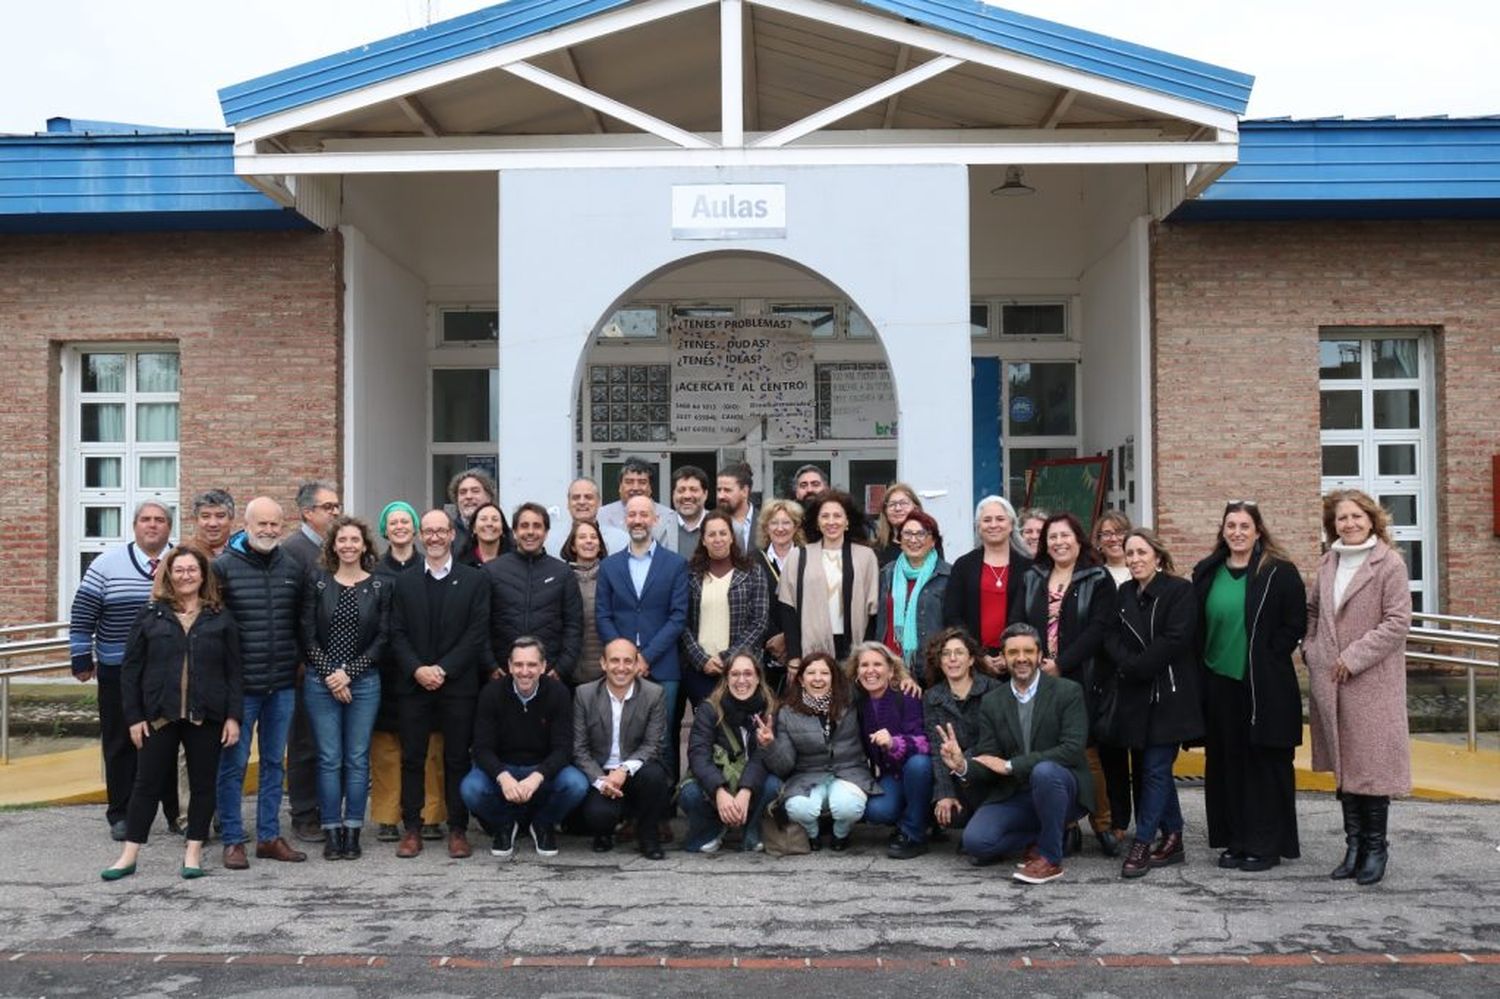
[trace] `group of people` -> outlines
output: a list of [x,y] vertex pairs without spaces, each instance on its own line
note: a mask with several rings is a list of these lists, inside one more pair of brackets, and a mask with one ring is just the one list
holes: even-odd
[[[405,859],[445,833],[448,857],[468,858],[471,812],[504,859],[527,837],[539,856],[555,855],[559,830],[584,833],[601,853],[629,835],[645,858],[661,859],[677,808],[687,816],[686,851],[848,849],[856,822],[889,826],[888,856],[910,860],[951,834],[974,865],[1015,858],[1014,879],[1036,885],[1062,876],[1064,857],[1081,849],[1083,819],[1127,879],[1185,860],[1184,823],[1171,770],[1182,745],[1205,747],[1207,839],[1221,867],[1257,873],[1299,855],[1292,758],[1302,734],[1302,700],[1292,656],[1300,644],[1310,677],[1313,766],[1337,774],[1348,855],[1332,876],[1373,884],[1385,872],[1388,799],[1409,790],[1403,645],[1411,614],[1405,566],[1391,544],[1387,514],[1364,493],[1343,490],[1324,497],[1324,532],[1332,540],[1311,595],[1252,501],[1228,502],[1211,553],[1183,578],[1159,538],[1109,510],[1087,531],[1071,512],[1020,511],[998,495],[977,504],[973,550],[948,563],[939,526],[906,484],[888,486],[876,524],[815,465],[797,470],[792,496],[753,505],[751,469],[737,464],[710,478],[690,465],[674,472],[669,507],[652,498],[652,467],[630,459],[619,476],[619,499],[604,506],[592,479],[569,485],[566,521],[531,501],[504,516],[491,478],[473,468],[453,478],[449,506],[425,511],[392,501],[370,522],[344,514],[334,483],[306,482],[296,494],[300,524],[283,539],[283,509],[267,496],[250,502],[234,535],[234,500],[220,489],[196,497],[193,540],[171,547],[169,511],[147,502],[136,511],[133,540],[90,564],[73,605],[73,672],[98,681],[111,833],[125,845],[104,879],[129,877],[159,806],[178,829],[179,749],[188,789],[182,877],[198,877],[215,814],[228,870],[250,865],[241,809],[252,734],[259,748],[254,857],[278,862],[307,859],[279,830],[283,783],[289,783],[297,838],[322,842],[326,860],[358,859],[367,815]],[[677,745],[690,706],[688,745]]]

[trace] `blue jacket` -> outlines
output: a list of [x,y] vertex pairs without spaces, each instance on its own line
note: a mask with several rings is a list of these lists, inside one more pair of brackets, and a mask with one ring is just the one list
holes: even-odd
[[636,595],[629,568],[630,550],[609,555],[600,563],[595,596],[596,623],[602,647],[621,636],[634,641],[650,668],[650,679],[658,683],[679,681],[681,677],[677,643],[686,623],[689,606],[689,577],[685,560],[658,543],[640,597]]

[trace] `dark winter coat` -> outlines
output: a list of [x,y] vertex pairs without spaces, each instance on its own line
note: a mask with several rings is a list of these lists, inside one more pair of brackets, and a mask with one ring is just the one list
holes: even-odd
[[1116,697],[1115,707],[1098,739],[1105,744],[1133,748],[1196,741],[1204,736],[1201,665],[1197,647],[1198,607],[1192,585],[1186,580],[1159,572],[1142,591],[1134,578],[1122,585],[1117,593],[1118,625],[1106,638]]
[[188,718],[216,722],[243,717],[243,694],[238,633],[231,612],[203,607],[189,632],[185,633],[172,607],[154,602],[143,608],[130,633],[122,666],[121,690],[124,719],[128,726],[161,718],[178,719],[181,707],[181,674],[185,655],[188,663]]
[[244,693],[258,695],[292,687],[297,681],[297,668],[302,659],[299,637],[300,612],[306,579],[302,564],[277,547],[265,555],[252,549],[243,533],[236,535],[211,567],[219,580],[225,606],[230,610],[239,632]]

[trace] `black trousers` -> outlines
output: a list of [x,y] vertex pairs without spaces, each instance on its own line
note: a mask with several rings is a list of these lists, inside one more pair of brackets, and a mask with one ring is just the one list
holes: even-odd
[[635,822],[638,842],[645,843],[655,842],[658,826],[669,802],[673,785],[666,769],[660,762],[654,760],[647,763],[625,782],[623,798],[615,799],[605,797],[592,785],[580,808],[581,822],[588,833],[596,836],[612,834],[624,817],[631,816]]
[[[120,667],[101,667],[96,671],[100,732],[107,796],[106,820],[111,824],[126,820],[132,791],[136,782],[137,752],[130,739],[124,717]],[[158,784],[149,791],[153,810],[160,797],[162,785]]]
[[1295,800],[1294,747],[1264,747],[1251,743],[1251,703],[1247,684],[1206,670],[1205,802],[1210,847],[1258,856],[1292,858],[1300,856]]
[[1130,827],[1134,803],[1139,800],[1141,783],[1141,751],[1099,743],[1096,747],[1106,782],[1106,790],[1111,812],[1111,827],[1116,830],[1124,830]]
[[467,829],[469,814],[460,792],[460,784],[469,771],[476,701],[474,693],[446,693],[441,689],[434,692],[420,690],[400,694],[398,705],[401,752],[401,784],[400,803],[403,824],[409,829],[420,828],[422,808],[425,800],[425,764],[430,733],[439,730],[443,735],[444,788],[449,828],[455,830]]
[[156,814],[163,784],[169,775],[175,788],[179,745],[185,750],[190,790],[186,839],[206,841],[216,804],[216,784],[223,726],[221,722],[205,722],[198,726],[185,721],[176,721],[150,733],[138,754],[136,778],[127,813],[127,839],[134,843],[145,843]]
[[304,702],[303,685],[299,681],[295,686],[294,710],[287,748],[287,784],[290,809],[294,825],[305,823],[319,824],[317,788],[319,761],[317,746]]

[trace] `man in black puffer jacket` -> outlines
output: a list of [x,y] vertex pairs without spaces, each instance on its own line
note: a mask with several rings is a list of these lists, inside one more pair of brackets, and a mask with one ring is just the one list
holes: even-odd
[[285,748],[293,713],[297,668],[301,658],[298,639],[298,615],[306,578],[301,564],[280,549],[283,513],[276,500],[259,496],[245,509],[245,530],[231,539],[224,553],[212,565],[239,631],[244,689],[242,735],[237,745],[222,752],[218,777],[217,802],[224,843],[223,867],[233,870],[248,868],[241,808],[252,731],[258,731],[259,766],[255,855],[264,860],[303,861],[307,855],[292,848],[280,834],[279,819],[283,790]]
[[571,686],[579,655],[584,625],[581,594],[575,573],[566,563],[545,553],[544,546],[550,526],[549,514],[540,504],[528,502],[517,508],[512,522],[516,548],[483,566],[491,588],[490,630],[494,664],[506,662],[517,637],[533,636],[542,642],[553,670]]

